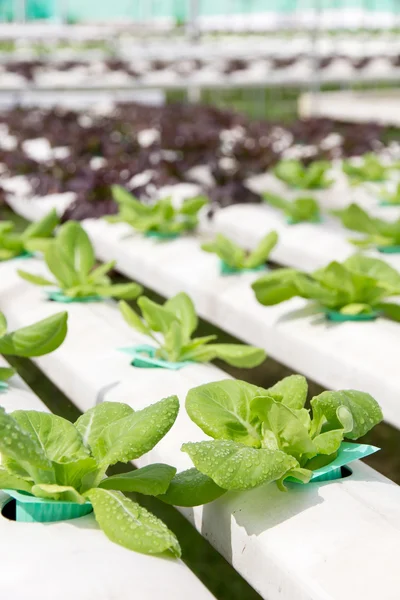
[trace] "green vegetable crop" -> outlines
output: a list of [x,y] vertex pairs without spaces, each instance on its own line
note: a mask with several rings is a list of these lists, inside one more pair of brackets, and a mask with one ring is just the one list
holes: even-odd
[[282,210],[287,217],[289,222],[293,224],[301,222],[318,222],[320,219],[320,211],[318,202],[314,198],[308,197],[300,197],[293,201],[287,200],[276,195],[266,192],[262,194],[265,201],[272,206],[281,210]]
[[167,235],[179,234],[196,228],[198,221],[198,214],[201,208],[206,205],[208,201],[206,197],[202,196],[185,200],[180,208],[174,208],[171,198],[162,199],[151,205],[147,205],[141,202],[123,188],[115,184],[112,188],[113,197],[119,207],[119,213],[115,216],[108,217],[109,222],[126,222],[135,229],[143,233],[155,233]]
[[157,495],[165,493],[176,471],[173,467],[162,464],[152,464],[135,471],[106,477],[108,467],[119,462],[126,463],[137,458],[151,450],[165,435],[173,425],[178,414],[179,404],[176,395],[137,411],[125,404],[112,402],[103,403],[89,410],[73,424],[65,419],[48,413],[18,410],[8,414],[0,407],[0,451],[2,463],[0,470],[0,488],[17,490],[28,493],[36,497],[82,504],[89,500],[92,504],[97,522],[106,535],[113,541],[129,549],[143,553],[152,554],[168,551],[175,556],[181,555],[178,540],[165,524],[137,503],[124,496],[121,492],[137,492],[148,495]]
[[247,252],[228,238],[221,234],[217,234],[215,240],[201,245],[202,249],[208,252],[217,254],[222,261],[231,267],[238,270],[247,269],[254,269],[264,264],[267,260],[272,250],[276,245],[278,241],[278,234],[274,231],[270,231],[260,242],[252,252]]
[[389,205],[393,205],[395,206],[400,205],[400,183],[398,183],[395,188],[393,192],[390,192],[384,189],[379,191],[379,195],[381,199],[382,202]]
[[305,167],[299,160],[281,160],[275,167],[273,171],[275,175],[289,186],[294,188],[307,189],[320,189],[329,188],[332,184],[334,180],[327,178],[327,172],[331,167],[330,163],[326,161],[316,161]]
[[[284,490],[284,479],[294,477],[304,483],[309,481],[314,470],[331,463],[335,458],[343,440],[355,440],[364,435],[375,425],[382,420],[382,413],[378,404],[369,394],[353,390],[325,391],[311,400],[311,411],[305,408],[308,390],[306,379],[300,375],[291,375],[267,390],[242,381],[227,380],[205,384],[190,390],[186,399],[186,408],[190,419],[214,440],[184,443],[181,450],[188,453],[198,471],[213,481],[217,487],[227,490],[247,490],[268,482],[276,481],[280,489]],[[195,495],[189,485],[185,485],[184,477],[181,473],[181,482],[176,480],[166,498],[173,494],[177,500],[180,492],[181,502],[195,500]],[[214,488],[210,496],[217,496],[218,488]],[[192,470],[191,474],[192,480],[196,473]]]
[[14,233],[14,223],[7,221],[0,222],[0,260],[7,260],[21,255],[25,252],[30,250],[43,249],[50,241],[49,239],[59,222],[57,214],[53,209],[41,220],[35,223],[30,224],[22,233]]
[[307,299],[316,301],[322,307],[349,315],[370,314],[379,311],[389,318],[400,321],[400,305],[385,302],[386,298],[400,294],[400,274],[384,261],[360,255],[354,255],[342,263],[332,262],[326,267],[309,274],[287,268],[276,270],[263,276],[254,282],[252,286],[259,302],[265,305],[274,305],[298,296]]
[[352,185],[358,185],[367,182],[380,182],[385,180],[390,169],[390,167],[383,165],[373,153],[364,154],[361,164],[357,165],[353,162],[348,160],[344,161],[342,167],[343,171],[348,177]]
[[43,286],[56,286],[62,291],[64,295],[73,298],[82,298],[92,296],[113,297],[130,299],[138,296],[142,290],[141,286],[135,283],[119,284],[113,284],[107,274],[115,266],[115,261],[95,267],[95,257],[93,248],[88,236],[79,223],[71,221],[61,226],[55,239],[50,242],[44,254],[46,265],[57,281],[52,281],[46,278],[21,270],[17,271],[20,276],[31,283]]
[[217,358],[237,367],[248,368],[254,367],[262,363],[266,356],[264,350],[251,346],[239,344],[226,344],[210,343],[217,337],[213,335],[197,338],[191,338],[198,325],[198,320],[194,306],[189,296],[184,293],[180,293],[163,303],[165,305],[160,305],[143,296],[137,301],[142,313],[142,319],[126,302],[120,302],[121,312],[127,323],[140,333],[150,337],[157,346],[156,357],[171,362],[191,361],[200,362],[208,362]]
[[377,218],[371,216],[356,204],[352,204],[346,208],[341,210],[332,211],[332,214],[340,218],[344,226],[349,229],[358,232],[367,234],[363,239],[350,239],[352,243],[363,248],[374,247],[378,247],[395,246],[400,244],[400,219],[392,222]]
[[[0,353],[11,356],[26,357],[33,357],[42,356],[51,352],[58,348],[65,339],[67,332],[67,321],[68,315],[65,311],[51,316],[34,324],[10,333],[6,333],[7,329],[7,322],[3,313],[0,313]],[[13,368],[6,368],[2,367],[0,370],[0,381],[4,382],[14,374]]]

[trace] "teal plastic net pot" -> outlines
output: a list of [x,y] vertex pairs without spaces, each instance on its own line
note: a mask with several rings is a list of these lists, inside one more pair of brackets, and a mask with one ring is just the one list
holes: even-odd
[[317,482],[330,481],[340,479],[342,478],[342,467],[332,468],[329,472],[321,473],[323,474],[318,474],[318,471],[315,471],[311,479],[311,482]]
[[132,357],[131,364],[136,367],[141,368],[163,368],[171,370],[178,370],[186,366],[193,364],[193,361],[170,362],[156,357],[156,348],[149,345],[144,344],[130,347],[119,348],[120,351],[130,355]]
[[96,295],[84,297],[70,297],[64,294],[59,290],[50,290],[46,292],[46,294],[49,300],[62,303],[81,303],[100,302],[104,299],[100,296]]
[[391,246],[378,246],[377,249],[380,253],[391,254],[395,254],[400,253],[400,245],[395,245]]
[[34,255],[32,252],[24,251],[18,256],[14,257],[16,259],[28,259],[34,257]]
[[52,522],[69,520],[85,516],[93,511],[92,504],[88,502],[81,504],[70,502],[64,502],[39,498],[24,492],[7,489],[3,491],[16,500],[16,522]]
[[179,233],[165,233],[153,231],[149,231],[145,233],[145,237],[153,238],[166,241],[169,240],[173,240],[179,237]]
[[251,272],[267,271],[268,267],[265,265],[261,265],[257,267],[251,268],[237,269],[239,268],[232,267],[225,262],[226,261],[220,260],[220,271],[221,275],[237,275],[242,273]]
[[392,202],[385,200],[380,200],[379,202],[379,206],[384,207],[393,207],[400,206],[400,202]]
[[[342,478],[342,467],[343,467],[355,461],[366,457],[380,450],[380,448],[370,445],[346,442],[342,442],[336,457],[331,463],[313,471],[311,479],[309,483],[313,483],[337,480]],[[303,485],[307,485],[298,480],[293,477],[288,477],[286,481]]]
[[359,322],[364,321],[373,321],[380,316],[381,313],[378,311],[373,311],[370,313],[365,313],[350,315],[352,314],[344,314],[339,311],[325,310],[326,318],[330,321],[336,322],[357,321]]

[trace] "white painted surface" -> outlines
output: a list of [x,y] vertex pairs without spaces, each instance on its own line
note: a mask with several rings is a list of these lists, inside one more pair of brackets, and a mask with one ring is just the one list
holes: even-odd
[[[353,475],[339,482],[295,486],[285,495],[273,485],[264,486],[247,493],[230,493],[204,508],[187,509],[183,511],[202,533],[267,600],[375,600],[381,598],[397,600],[400,581],[397,553],[400,536],[400,488],[361,463],[352,465]],[[54,353],[36,361],[46,374],[84,411],[103,399],[128,402],[135,408],[141,408],[174,392],[179,396],[182,406],[176,424],[156,448],[138,462],[143,465],[151,461],[164,461],[183,469],[189,465],[188,456],[180,452],[181,442],[202,439],[204,434],[188,419],[182,403],[188,389],[201,383],[225,377],[224,373],[212,366],[194,365],[178,371],[134,369],[125,355],[116,351],[117,347],[141,341],[141,337],[126,325],[111,302],[104,304],[67,305],[69,316],[69,332],[65,343]],[[60,305],[44,301],[42,291],[16,278],[15,261],[0,265],[2,280],[1,302],[12,326],[21,325],[22,314],[24,321],[42,318],[59,310]],[[96,573],[109,572],[110,557],[103,557]],[[37,271],[40,267],[38,261],[31,258],[23,267]],[[127,595],[125,589],[115,598]],[[179,578],[179,592],[184,588]],[[73,586],[74,582],[67,581],[65,586]],[[114,598],[105,594],[99,598]],[[138,585],[135,577],[135,592]]]
[[[387,90],[381,91],[362,91],[352,92],[348,91],[332,92],[321,92],[315,95],[307,94],[302,95],[299,100],[299,113],[304,118],[315,116],[354,122],[368,122],[373,121],[385,125],[391,125],[398,126],[400,123],[400,110],[399,95],[397,90]],[[368,78],[368,72],[365,77]]]
[[[35,523],[19,523],[10,521],[0,514],[0,561],[2,566],[0,582],[0,597],[9,600],[54,600],[72,600],[120,600],[134,597],[146,600],[156,600],[161,596],[171,600],[185,600],[189,597],[200,600],[212,600],[212,596],[181,560],[148,556],[130,551],[110,541],[98,527],[93,514],[69,521],[43,524]],[[9,412],[20,409],[48,411],[46,407],[18,376],[12,376],[9,391],[0,393],[0,404]],[[0,511],[10,498],[0,490]]]

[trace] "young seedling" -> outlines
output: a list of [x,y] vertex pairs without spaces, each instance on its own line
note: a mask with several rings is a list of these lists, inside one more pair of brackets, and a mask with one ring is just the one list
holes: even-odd
[[364,248],[376,247],[383,251],[388,251],[389,249],[400,245],[400,219],[391,222],[371,216],[359,206],[353,203],[345,209],[332,211],[332,214],[338,217],[346,228],[358,232],[366,234],[363,238],[352,239],[348,240],[355,245]]
[[300,197],[292,201],[283,198],[271,193],[265,192],[262,195],[265,202],[278,209],[283,211],[287,218],[287,222],[290,224],[295,224],[303,222],[311,222],[315,223],[321,220],[319,204],[314,198],[308,197]]
[[269,306],[283,302],[297,296],[314,301],[322,308],[348,316],[361,315],[375,315],[382,314],[396,321],[400,321],[400,305],[386,302],[387,298],[400,294],[400,274],[384,261],[360,255],[354,255],[342,263],[332,262],[326,267],[309,274],[291,269],[286,268],[276,270],[263,276],[252,284],[258,301],[262,304]]
[[178,235],[188,231],[194,230],[198,223],[198,214],[201,208],[206,205],[208,201],[206,197],[202,196],[185,200],[180,208],[174,208],[171,198],[164,198],[150,205],[144,204],[137,199],[122,187],[115,185],[112,188],[112,194],[119,207],[119,212],[117,216],[106,217],[110,222],[125,222],[138,231],[148,235],[155,234],[166,237]]
[[43,412],[18,410],[8,414],[0,407],[0,451],[2,463],[0,470],[0,488],[21,491],[38,498],[82,504],[88,501],[93,505],[95,517],[100,527],[110,540],[134,551],[150,554],[168,552],[175,556],[181,556],[178,540],[165,524],[137,503],[127,498],[120,492],[137,492],[147,495],[156,495],[165,493],[176,471],[173,467],[162,464],[153,464],[134,471],[106,477],[108,467],[119,462],[126,463],[147,453],[163,438],[173,425],[178,414],[179,404],[177,397],[172,396],[138,411],[123,403],[107,402],[90,409],[73,424],[67,420],[58,416]]
[[327,177],[327,173],[331,167],[330,163],[326,161],[316,161],[305,167],[299,160],[281,160],[273,169],[275,176],[291,187],[308,190],[313,189],[322,189],[329,188],[334,180]]
[[[50,353],[59,347],[65,339],[67,332],[67,323],[68,313],[61,312],[31,325],[7,334],[7,322],[3,313],[0,313],[0,353],[8,356],[29,357],[37,357]],[[14,374],[14,369],[1,367],[0,370],[0,381],[4,387],[4,382]]]
[[[344,449],[355,445],[346,443],[342,446],[344,439],[353,441],[363,436],[382,420],[382,412],[377,402],[369,394],[353,390],[325,391],[311,400],[311,410],[305,408],[308,391],[307,381],[302,375],[291,375],[267,390],[242,381],[226,380],[205,384],[190,390],[186,399],[186,409],[189,417],[213,440],[183,443],[182,450],[188,453],[198,472],[215,483],[214,488],[208,490],[211,499],[223,490],[247,490],[275,480],[281,490],[285,491],[284,480],[290,477],[307,484],[312,478],[314,471],[332,463]],[[190,484],[190,480],[195,480],[196,472],[193,468],[188,472],[177,475],[163,499],[186,505],[197,503],[196,490]],[[204,488],[208,482],[205,478],[199,493],[205,497]]]
[[215,240],[202,244],[201,248],[207,252],[214,253],[220,258],[223,264],[236,271],[257,269],[265,264],[272,250],[276,245],[278,241],[278,234],[274,231],[270,231],[260,242],[252,252],[248,252],[233,242],[233,241],[221,234],[217,234]]
[[58,225],[59,221],[56,211],[52,209],[44,218],[37,222],[31,224],[21,233],[14,233],[14,223],[8,221],[0,222],[0,260],[6,260],[20,256],[29,251],[36,250],[45,248],[50,241],[49,239],[52,235],[56,226]]
[[365,182],[381,182],[385,180],[390,169],[390,167],[383,165],[373,153],[368,153],[363,156],[361,164],[357,165],[348,160],[343,161],[342,168],[344,173],[346,174],[350,181],[351,185],[359,185]]
[[20,276],[31,283],[42,286],[57,286],[64,296],[71,298],[102,297],[112,297],[129,299],[136,298],[142,291],[141,286],[135,283],[119,284],[113,284],[107,274],[116,265],[114,260],[95,268],[95,257],[93,248],[88,236],[79,223],[71,221],[60,227],[56,236],[47,247],[44,254],[46,265],[55,278],[55,281],[21,270],[17,270]]
[[158,304],[143,296],[139,298],[138,303],[142,313],[142,318],[125,302],[120,302],[120,310],[127,323],[140,333],[151,338],[157,348],[155,356],[163,360],[174,363],[183,361],[206,362],[218,358],[236,367],[251,368],[260,365],[266,358],[264,350],[255,347],[239,344],[228,344],[209,343],[216,339],[216,335],[195,338],[191,338],[198,325],[198,320],[194,306],[189,296],[184,293],[180,293],[166,301],[163,305]]

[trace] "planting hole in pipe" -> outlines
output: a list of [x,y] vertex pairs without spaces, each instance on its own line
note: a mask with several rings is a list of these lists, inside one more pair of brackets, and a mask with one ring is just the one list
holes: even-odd
[[16,521],[16,500],[11,498],[10,499],[3,507],[1,512],[2,516],[9,520],[14,521]]

